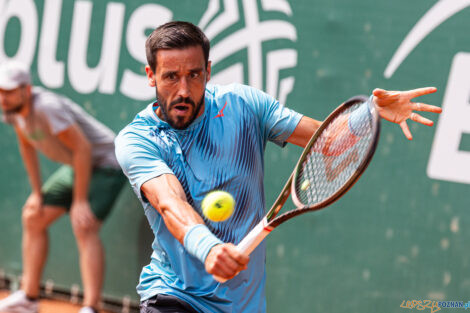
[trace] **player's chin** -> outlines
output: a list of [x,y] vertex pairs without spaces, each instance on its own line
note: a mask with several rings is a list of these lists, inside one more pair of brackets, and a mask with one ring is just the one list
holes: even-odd
[[192,122],[191,115],[187,115],[189,116],[178,116],[173,118],[172,121],[173,127],[177,129],[184,129],[188,127],[191,123]]

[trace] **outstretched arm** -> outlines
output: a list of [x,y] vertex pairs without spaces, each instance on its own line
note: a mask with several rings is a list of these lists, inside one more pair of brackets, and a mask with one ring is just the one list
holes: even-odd
[[[373,102],[381,117],[391,122],[399,124],[403,132],[408,139],[412,141],[412,135],[405,120],[410,119],[421,124],[429,126],[433,126],[433,121],[423,117],[414,111],[437,113],[442,113],[442,108],[424,103],[412,102],[414,98],[438,91],[435,87],[427,87],[405,91],[389,91],[377,88],[373,92]],[[314,133],[320,126],[322,122],[304,116],[301,120],[292,134],[286,141],[304,147]],[[327,155],[332,154],[322,151]],[[344,123],[348,122],[345,118]]]
[[205,226],[202,218],[187,201],[184,191],[176,176],[169,174],[165,174],[158,177],[151,179],[143,184],[141,188],[142,192],[152,205],[160,213],[168,229],[175,238],[192,254],[201,260],[205,265],[206,271],[212,275],[226,279],[231,279],[240,271],[245,269],[250,257],[240,253],[232,243],[221,243]]
[[176,177],[170,174],[165,174],[155,178],[151,179],[143,184],[141,188],[142,192],[155,209],[156,208],[164,220],[166,225],[172,234],[180,243],[184,244],[183,242],[185,233],[189,230],[189,228],[197,224],[204,224],[202,219],[187,201],[187,200],[182,187]]

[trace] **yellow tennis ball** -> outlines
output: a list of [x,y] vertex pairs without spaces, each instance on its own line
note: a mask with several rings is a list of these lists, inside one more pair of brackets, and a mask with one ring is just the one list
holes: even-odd
[[305,179],[301,185],[301,190],[303,191],[307,190],[310,186],[310,182],[307,178],[306,181]]
[[232,214],[234,210],[235,205],[235,201],[233,197],[230,193],[223,191],[213,191],[207,194],[203,200],[201,205],[204,216],[210,220],[215,222],[219,222],[227,220]]

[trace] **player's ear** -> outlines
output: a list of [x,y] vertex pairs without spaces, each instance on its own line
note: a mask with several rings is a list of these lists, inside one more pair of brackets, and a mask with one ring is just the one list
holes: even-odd
[[206,79],[206,83],[210,80],[211,74],[211,61],[208,61],[208,62],[206,70],[207,74]]
[[148,82],[150,87],[155,87],[156,85],[155,75],[149,65],[148,64],[145,68],[146,73],[148,80]]

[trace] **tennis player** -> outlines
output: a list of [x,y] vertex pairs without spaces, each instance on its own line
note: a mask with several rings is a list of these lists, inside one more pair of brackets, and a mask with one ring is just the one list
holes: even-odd
[[[84,306],[79,313],[88,313],[97,312],[103,278],[104,254],[99,232],[103,221],[110,212],[113,203],[125,181],[114,154],[114,133],[109,129],[89,115],[71,100],[38,87],[32,87],[29,70],[22,64],[11,61],[0,65],[0,100],[4,121],[14,126],[17,135],[21,154],[26,168],[32,191],[25,204],[22,211],[23,231],[22,247],[23,257],[23,269],[21,289],[0,302],[0,312],[17,313],[38,313],[39,285],[48,250],[48,227],[64,213],[69,212],[80,255],[80,266],[84,290]],[[52,160],[64,164],[42,185],[37,154],[38,150]]]
[[[321,123],[285,107],[267,94],[250,87],[236,84],[224,86],[208,85],[211,73],[211,64],[209,60],[209,41],[199,28],[187,22],[171,22],[156,28],[147,39],[146,50],[148,65],[146,69],[149,85],[156,88],[156,100],[141,111],[130,124],[121,131],[115,140],[117,158],[141,202],[155,236],[150,264],[143,268],[137,289],[141,299],[141,312],[265,312],[265,247],[262,242],[249,257],[238,252],[234,246],[263,218],[265,208],[263,184],[263,155],[267,140],[283,146],[288,142],[304,147]],[[434,92],[435,87],[403,92],[393,92],[377,89],[371,98],[383,118],[399,124],[407,137],[412,139],[405,120],[410,119],[431,126],[431,122],[411,110],[440,112],[440,108],[411,102],[414,97]],[[202,217],[201,202],[205,195],[215,189],[226,190],[236,198],[235,213],[225,222],[214,223]],[[228,279],[224,284],[218,283],[212,275]]]

